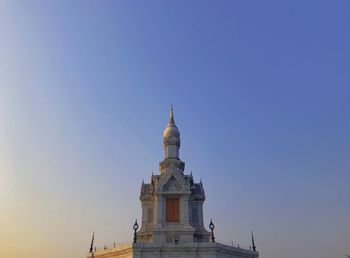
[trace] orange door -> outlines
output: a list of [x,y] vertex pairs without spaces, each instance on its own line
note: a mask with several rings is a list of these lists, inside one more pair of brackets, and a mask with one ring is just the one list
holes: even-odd
[[179,205],[179,198],[166,198],[166,222],[180,222],[180,218]]

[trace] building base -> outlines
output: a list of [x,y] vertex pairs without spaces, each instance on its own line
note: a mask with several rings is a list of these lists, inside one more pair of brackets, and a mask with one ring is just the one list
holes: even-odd
[[153,244],[139,243],[133,244],[131,243],[107,249],[99,250],[87,256],[89,258],[180,258],[184,257],[193,258],[243,258],[258,258],[259,254],[251,250],[244,249],[214,242],[207,242],[205,243],[179,243]]

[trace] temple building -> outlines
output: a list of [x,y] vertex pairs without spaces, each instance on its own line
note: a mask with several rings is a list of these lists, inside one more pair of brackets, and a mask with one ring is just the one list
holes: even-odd
[[142,209],[142,219],[141,228],[135,221],[134,230],[134,240],[128,244],[114,245],[109,248],[106,247],[100,250],[93,249],[93,239],[90,248],[90,252],[87,257],[90,258],[129,258],[133,257],[138,258],[151,258],[155,257],[164,258],[178,258],[182,257],[203,258],[210,258],[214,257],[219,258],[229,257],[240,258],[256,258],[260,255],[256,250],[253,235],[252,236],[252,246],[246,249],[231,245],[226,245],[215,241],[214,230],[214,225],[211,221],[209,225],[210,232],[205,228],[203,216],[203,204],[205,200],[205,194],[202,182],[195,184],[192,174],[188,175],[184,174],[185,164],[179,157],[180,142],[180,133],[174,121],[173,109],[171,108],[169,121],[164,131],[163,138],[164,154],[164,158],[159,165],[160,174],[152,175],[150,184],[142,182],[140,198]]

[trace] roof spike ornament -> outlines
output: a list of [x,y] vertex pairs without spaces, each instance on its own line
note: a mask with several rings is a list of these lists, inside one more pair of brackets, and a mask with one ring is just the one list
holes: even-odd
[[93,247],[94,243],[94,233],[96,232],[93,232],[91,243],[89,251],[91,253],[93,253],[94,249]]
[[174,116],[173,111],[173,105],[171,104],[170,112],[170,116],[168,126],[175,126]]
[[255,253],[256,252],[256,248],[254,238],[253,231],[251,231],[252,248]]

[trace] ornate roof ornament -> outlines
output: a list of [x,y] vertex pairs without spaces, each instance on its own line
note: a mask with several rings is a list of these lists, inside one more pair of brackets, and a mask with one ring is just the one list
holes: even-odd
[[251,235],[252,245],[253,251],[256,251],[255,241],[254,240],[253,231],[251,231]]
[[212,221],[212,219],[210,219],[210,222],[209,227],[211,231],[211,238],[210,236],[211,242],[215,242],[215,238],[214,233],[215,226]]
[[138,222],[137,224],[137,220],[136,218],[134,225],[133,226],[134,234],[133,243],[137,243],[137,231],[139,227]]
[[94,247],[93,249],[94,241],[94,231],[93,233],[91,243],[89,251],[91,253],[93,253]]

